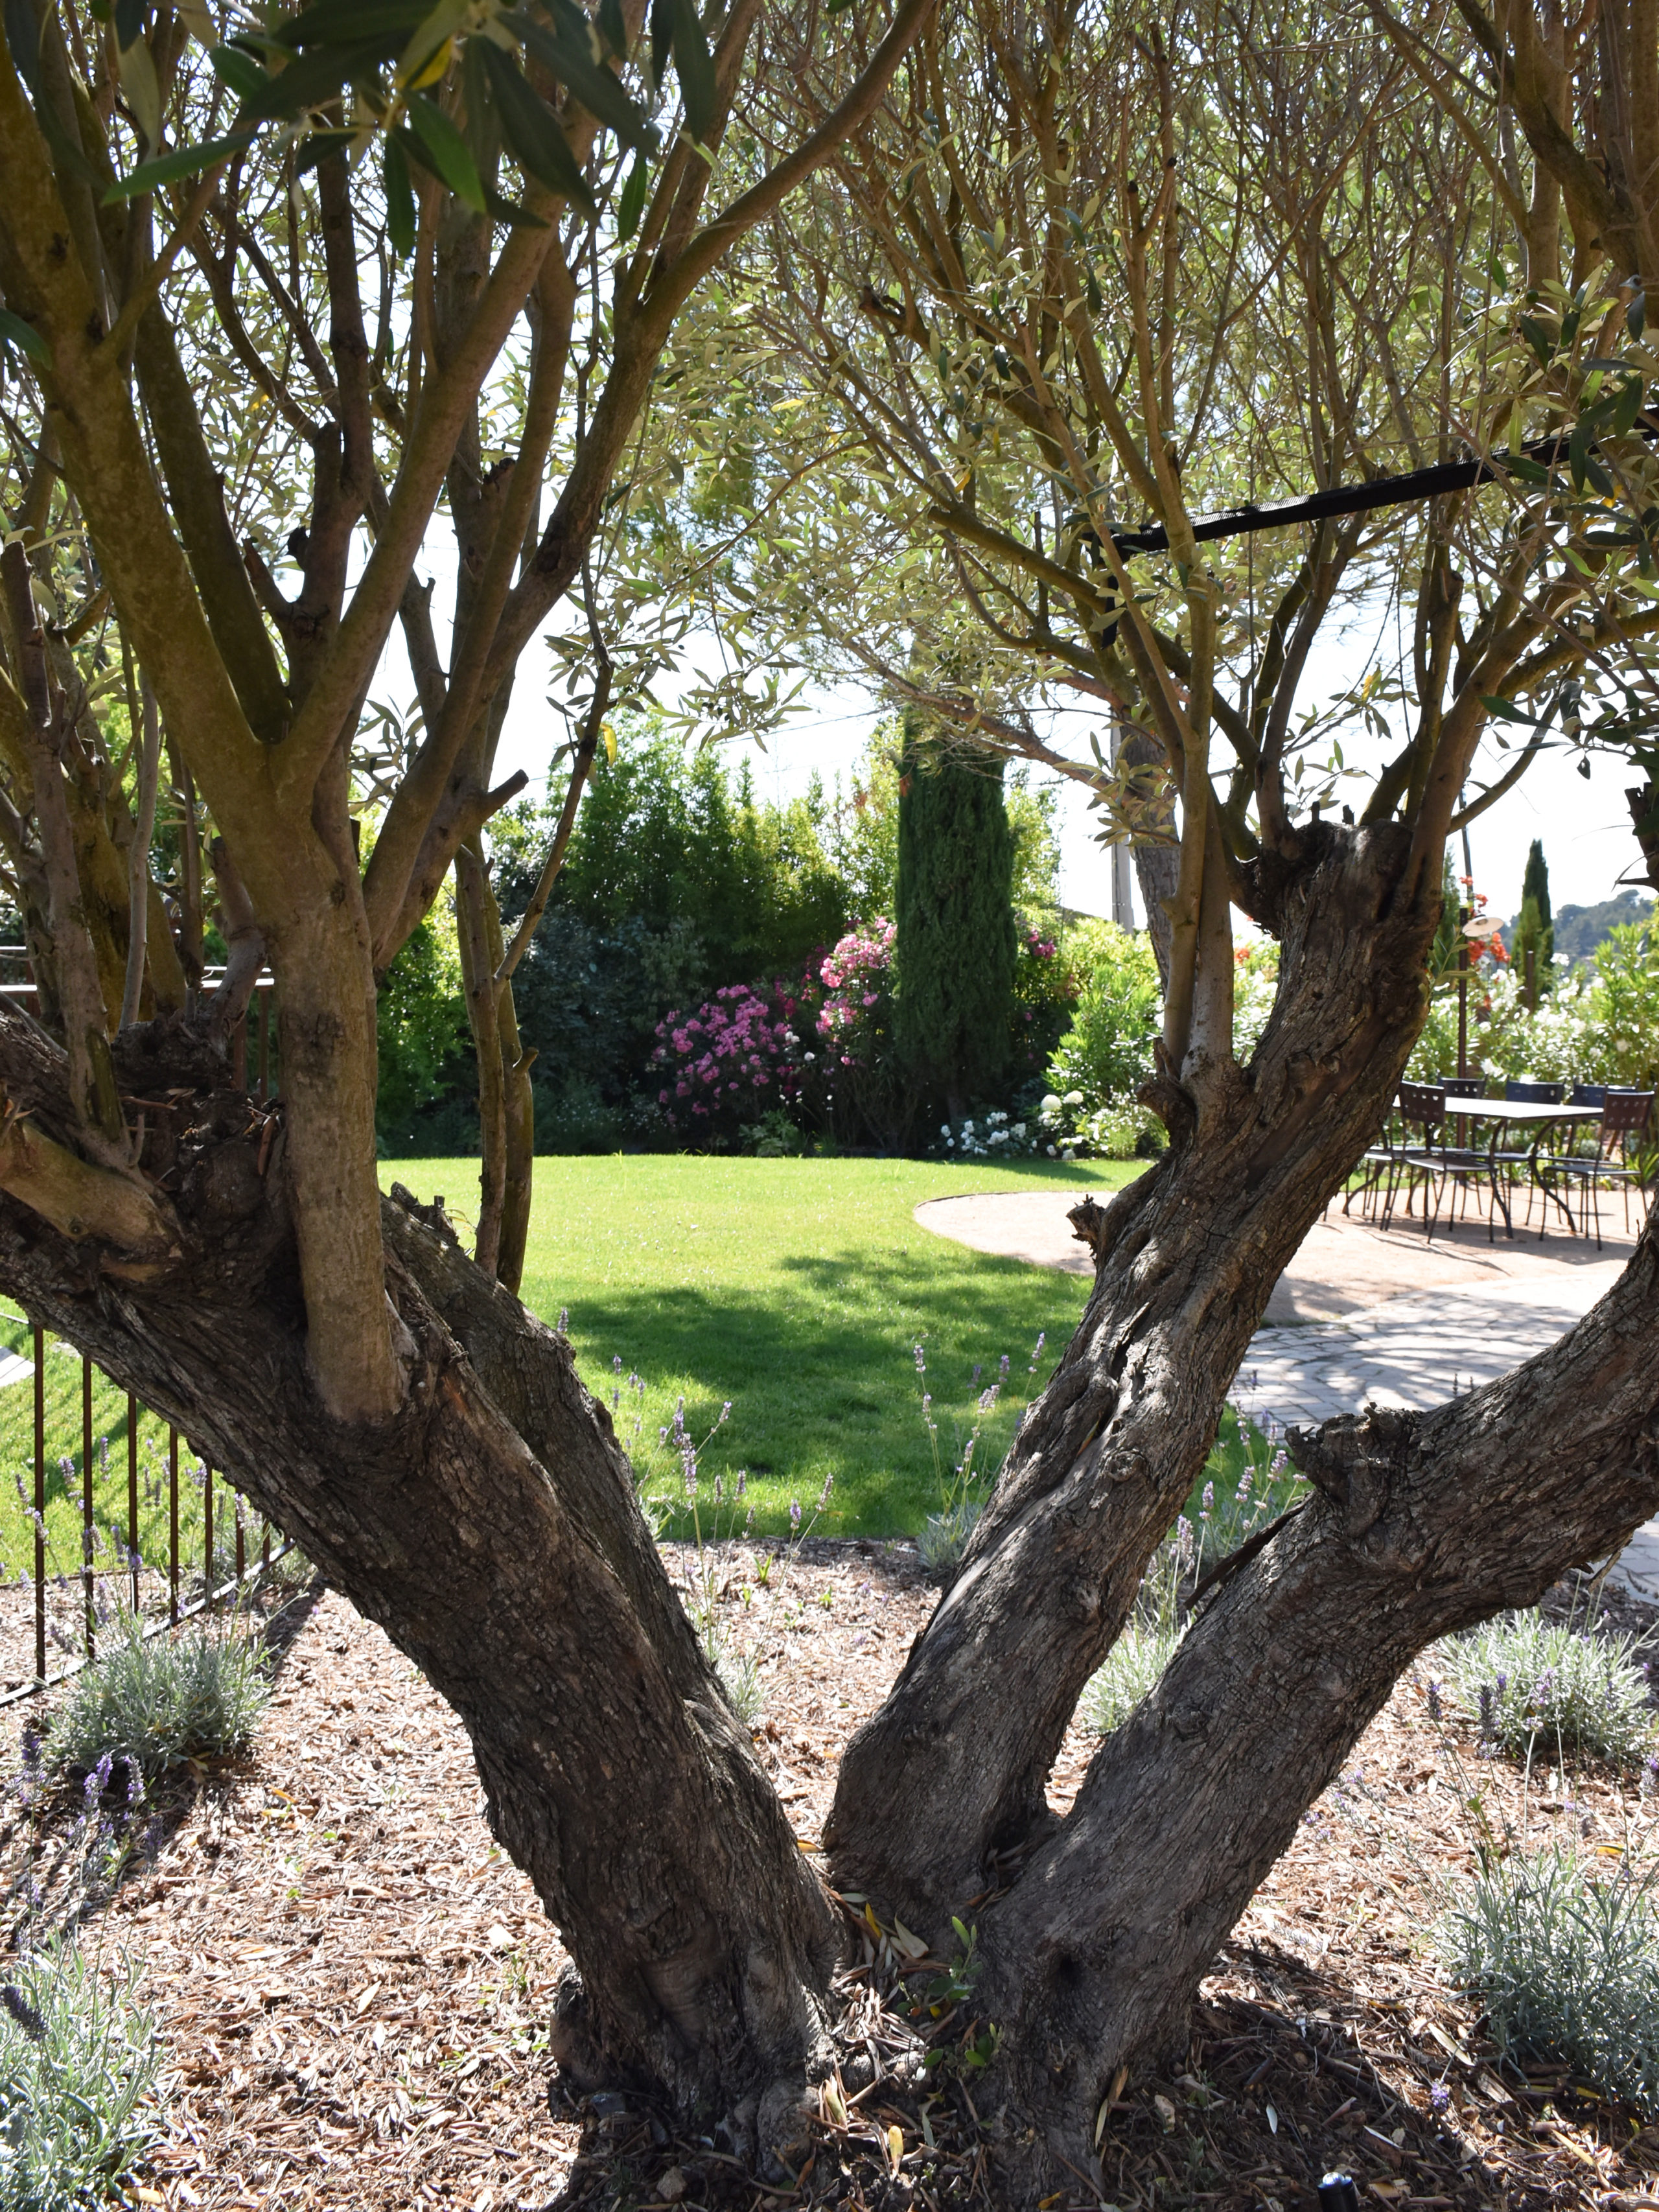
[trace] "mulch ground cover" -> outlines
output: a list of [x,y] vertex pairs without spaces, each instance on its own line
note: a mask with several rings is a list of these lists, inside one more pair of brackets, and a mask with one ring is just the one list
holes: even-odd
[[[273,1623],[278,1663],[273,1700],[247,1758],[185,1775],[152,1805],[143,1850],[82,1938],[104,1957],[136,1963],[167,2052],[165,2136],[142,2179],[141,2202],[173,2207],[577,2208],[855,2206],[874,2212],[999,2203],[996,2158],[1005,2125],[972,2059],[985,2025],[943,1992],[945,1962],[908,1956],[902,1936],[848,1914],[852,1959],[841,1980],[842,2061],[802,2162],[762,2187],[714,2139],[674,2136],[661,2115],[615,2096],[563,2099],[545,2050],[544,2021],[564,1954],[529,1885],[491,1841],[462,1729],[410,1663],[335,1593],[312,1591]],[[1234,2206],[1311,2212],[1323,2172],[1349,2172],[1369,2205],[1659,2208],[1659,2136],[1558,2075],[1501,2066],[1474,2014],[1440,1979],[1428,1933],[1449,1886],[1473,1871],[1477,1835],[1532,1845],[1564,1828],[1620,1850],[1647,1838],[1653,1815],[1635,1786],[1612,1775],[1478,1759],[1472,1730],[1432,1715],[1426,1667],[1404,1680],[1263,1887],[1201,1987],[1185,2050],[1118,2088],[1100,2133],[1101,2175],[1060,2179],[1050,2208]],[[817,1843],[846,1735],[878,1701],[937,1597],[908,1544],[813,1541],[777,1556],[739,1545],[668,1552],[672,1569],[715,1606],[728,1644],[754,1657],[766,1701],[755,1740],[805,1844]],[[1086,1766],[1092,1740],[1074,1729],[1054,1772],[1054,1798],[1063,1810]],[[15,1814],[0,1846],[15,1852],[22,1823]]]

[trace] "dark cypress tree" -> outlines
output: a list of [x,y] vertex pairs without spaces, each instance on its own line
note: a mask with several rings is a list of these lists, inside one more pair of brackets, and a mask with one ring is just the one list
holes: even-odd
[[1540,840],[1532,841],[1523,878],[1522,902],[1515,929],[1512,955],[1517,973],[1525,980],[1528,951],[1534,952],[1536,990],[1540,994],[1550,988],[1553,981],[1553,930],[1547,871]]
[[896,896],[895,1037],[900,1060],[920,1105],[942,1105],[953,1119],[964,1115],[971,1102],[993,1097],[1009,1062],[1017,937],[1012,894],[1014,848],[1004,805],[1002,760],[927,734],[917,718],[907,717],[901,767]]

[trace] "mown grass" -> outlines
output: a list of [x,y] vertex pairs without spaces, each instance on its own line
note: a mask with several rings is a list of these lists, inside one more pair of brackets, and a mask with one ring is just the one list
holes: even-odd
[[[971,1192],[1118,1187],[1139,1164],[962,1164],[842,1159],[726,1160],[672,1155],[538,1159],[524,1297],[550,1322],[565,1309],[582,1377],[609,1402],[622,1385],[616,1418],[623,1438],[650,1468],[653,1486],[681,1506],[669,1532],[689,1533],[678,1464],[659,1440],[683,1395],[687,1431],[700,1443],[729,1400],[732,1413],[700,1457],[698,1505],[707,1535],[717,1472],[728,1500],[740,1468],[757,1534],[787,1532],[792,1501],[809,1521],[827,1479],[833,1482],[821,1533],[909,1534],[940,1504],[912,1348],[922,1341],[946,1472],[972,1422],[975,1399],[1007,1353],[1012,1370],[1004,1403],[986,1424],[975,1464],[989,1474],[1000,1462],[1026,1391],[1046,1377],[1081,1314],[1088,1280],[977,1253],[919,1226],[912,1211],[922,1200]],[[386,1162],[384,1180],[399,1179],[424,1200],[441,1192],[459,1221],[477,1204],[476,1161]],[[1047,1336],[1036,1377],[1027,1372],[1039,1333]],[[646,1384],[642,1399],[625,1385],[635,1372]]]
[[[809,1522],[828,1479],[831,1495],[817,1525],[823,1533],[910,1534],[941,1504],[913,1351],[922,1341],[946,1477],[972,1425],[976,1397],[1007,1354],[1011,1381],[975,1450],[977,1470],[995,1471],[1027,1393],[1048,1374],[1080,1315],[1087,1279],[979,1254],[920,1227],[912,1210],[924,1200],[977,1191],[1114,1188],[1139,1171],[1139,1164],[962,1164],[840,1159],[761,1160],[629,1156],[538,1159],[525,1298],[550,1322],[566,1308],[583,1378],[611,1403],[624,1440],[676,1510],[668,1533],[690,1533],[679,1462],[659,1442],[683,1395],[688,1431],[701,1443],[729,1400],[732,1412],[699,1459],[699,1510],[707,1534],[716,1474],[728,1498],[720,1528],[741,1528],[752,1504],[756,1534],[786,1533],[793,1502]],[[48,1338],[45,1365],[49,1571],[74,1574],[81,1566],[82,1363],[74,1348]],[[9,1580],[33,1568],[33,1382],[0,1389],[0,1559]],[[94,1369],[92,1421],[95,1516],[107,1567],[126,1537],[128,1400]],[[167,1425],[139,1409],[139,1548],[147,1563],[164,1565],[167,1544]],[[401,1180],[425,1200],[441,1191],[463,1226],[477,1201],[477,1160],[385,1163],[383,1181]],[[179,1539],[187,1565],[202,1553],[202,1491],[196,1456],[180,1442]],[[0,1346],[33,1356],[27,1325],[0,1316]],[[229,1492],[217,1492],[216,1547],[223,1558],[231,1534]],[[738,1468],[745,1471],[744,1510],[728,1506]],[[1038,1334],[1047,1338],[1036,1376],[1029,1371]]]

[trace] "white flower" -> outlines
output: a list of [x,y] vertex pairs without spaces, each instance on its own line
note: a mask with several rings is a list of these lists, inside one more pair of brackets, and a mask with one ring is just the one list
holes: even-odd
[[1056,1095],[1051,1093],[1045,1096],[1041,1103],[1040,1111],[1046,1115],[1058,1111],[1062,1102]]
[[951,1135],[951,1126],[947,1123],[940,1126],[940,1134],[949,1139]]
[[1063,1152],[1061,1156],[1063,1160],[1066,1162],[1074,1162],[1076,1156],[1075,1152],[1069,1147]]
[[1023,1121],[1014,1125],[1012,1133],[1016,1138],[1024,1139],[1027,1133],[1026,1124]]
[[1052,1158],[1058,1157],[1057,1146],[1051,1143],[1046,1148],[1048,1156]]
[[1084,1104],[1084,1094],[1079,1091],[1073,1091],[1066,1094],[1060,1103],[1066,1106],[1072,1107]]

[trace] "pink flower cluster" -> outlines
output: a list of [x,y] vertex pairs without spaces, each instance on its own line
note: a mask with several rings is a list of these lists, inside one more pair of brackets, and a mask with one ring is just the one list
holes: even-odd
[[874,1057],[882,1010],[890,986],[890,975],[896,931],[892,923],[878,917],[868,925],[860,925],[840,940],[821,966],[820,974],[828,993],[818,1016],[818,1028],[842,1066],[870,1066]]
[[707,1127],[717,1120],[747,1120],[769,1103],[767,1093],[776,1094],[780,1079],[793,1064],[799,1040],[787,1017],[775,1020],[767,1004],[745,985],[723,987],[690,1018],[673,1010],[656,1027],[657,1043],[651,1060],[665,1079],[657,1096],[671,1127]]

